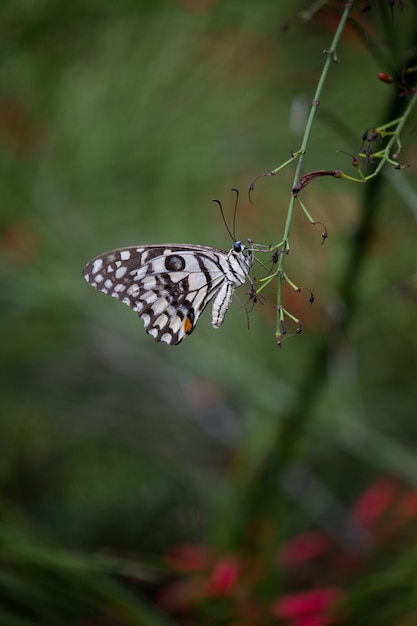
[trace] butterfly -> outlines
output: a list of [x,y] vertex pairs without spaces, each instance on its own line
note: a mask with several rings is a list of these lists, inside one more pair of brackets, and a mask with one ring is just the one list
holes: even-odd
[[128,247],[111,250],[91,260],[83,269],[83,276],[90,285],[126,304],[135,311],[144,322],[145,329],[156,341],[176,345],[193,332],[202,312],[212,299],[211,322],[213,327],[218,328],[222,323],[231,301],[235,289],[245,283],[253,263],[253,251],[240,241],[236,241],[228,252],[206,246],[185,244],[163,244]]

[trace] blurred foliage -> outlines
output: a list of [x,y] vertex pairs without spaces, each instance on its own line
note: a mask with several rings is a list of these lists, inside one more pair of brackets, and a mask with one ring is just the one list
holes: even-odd
[[[417,623],[416,539],[417,437],[416,240],[415,132],[405,133],[403,161],[411,167],[363,186],[323,178],[308,187],[303,198],[314,218],[326,224],[330,238],[320,246],[320,227],[312,227],[299,212],[293,224],[288,270],[292,279],[316,295],[311,308],[307,296],[287,293],[288,307],[302,319],[303,334],[291,329],[280,351],[274,343],[275,310],[268,302],[258,302],[248,319],[236,299],[220,331],[212,331],[206,312],[195,333],[175,349],[153,342],[134,313],[89,288],[80,276],[84,263],[104,250],[137,243],[192,242],[226,249],[231,245],[213,198],[221,198],[229,224],[233,213],[233,186],[241,190],[237,216],[237,236],[265,244],[281,240],[293,171],[258,180],[251,205],[245,191],[255,176],[279,166],[299,144],[304,116],[322,69],[322,54],[337,27],[340,2],[329,2],[305,25],[297,17],[307,2],[245,2],[204,0],[99,2],[95,0],[4,0],[0,5],[0,320],[1,366],[0,623],[9,626],[74,624],[88,626],[139,624],[285,624],[301,626],[340,623],[408,626]],[[354,23],[346,31],[320,107],[308,154],[308,169],[348,169],[366,128],[391,120],[403,104],[395,87],[377,81],[378,71],[401,77],[401,70],[416,62],[417,22],[415,2],[356,2]],[[330,615],[340,605],[337,623]]]

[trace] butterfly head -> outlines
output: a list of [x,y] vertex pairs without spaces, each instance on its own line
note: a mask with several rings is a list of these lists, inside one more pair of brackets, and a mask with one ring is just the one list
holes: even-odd
[[240,240],[235,241],[231,250],[231,254],[238,258],[243,259],[246,265],[251,268],[253,261],[253,249],[249,248]]

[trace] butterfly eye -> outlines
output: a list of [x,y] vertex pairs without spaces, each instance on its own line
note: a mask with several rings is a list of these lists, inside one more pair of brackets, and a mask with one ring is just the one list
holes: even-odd
[[243,252],[245,248],[245,245],[240,241],[235,241],[233,247],[233,251],[237,254],[239,254]]

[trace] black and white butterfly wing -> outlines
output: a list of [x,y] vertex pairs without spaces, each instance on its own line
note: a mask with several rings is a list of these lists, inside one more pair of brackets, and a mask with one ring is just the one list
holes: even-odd
[[241,242],[237,242],[229,253],[209,247],[185,244],[163,244],[115,249],[101,255],[89,262],[84,269],[83,275],[87,282],[97,289],[118,299],[133,309],[143,320],[146,331],[157,341],[161,341],[174,345],[179,343],[186,334],[191,334],[201,314],[209,302],[214,298],[212,310],[212,325],[217,328],[222,323],[235,288],[244,283],[252,263],[252,257]]

